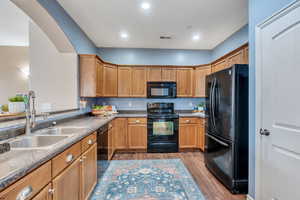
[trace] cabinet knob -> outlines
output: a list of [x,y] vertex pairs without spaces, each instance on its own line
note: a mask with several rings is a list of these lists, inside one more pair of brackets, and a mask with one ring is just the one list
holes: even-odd
[[93,140],[91,139],[89,139],[87,143],[87,144],[92,145],[93,144]]
[[52,188],[48,190],[49,194],[53,195],[55,190]]
[[140,123],[140,120],[137,120],[134,122],[139,123]]
[[18,195],[17,194],[16,200],[25,200],[32,194],[33,190],[32,186],[26,186],[26,187],[22,189]]
[[72,160],[73,162],[74,156],[72,154],[68,154],[70,155],[67,155],[66,160],[67,163],[71,162]]

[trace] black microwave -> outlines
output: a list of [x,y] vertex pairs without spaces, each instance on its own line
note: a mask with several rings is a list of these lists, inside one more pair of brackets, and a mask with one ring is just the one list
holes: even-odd
[[176,82],[147,82],[147,98],[176,98],[177,94],[176,90],[177,92]]

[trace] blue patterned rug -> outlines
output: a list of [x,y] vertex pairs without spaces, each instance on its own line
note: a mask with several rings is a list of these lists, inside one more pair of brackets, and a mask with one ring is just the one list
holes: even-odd
[[[98,180],[98,183],[90,200],[206,200],[194,181],[192,177],[182,162],[178,159],[170,159],[168,160],[137,160],[115,161],[110,162],[107,169]],[[98,169],[99,175],[104,170],[102,169]]]

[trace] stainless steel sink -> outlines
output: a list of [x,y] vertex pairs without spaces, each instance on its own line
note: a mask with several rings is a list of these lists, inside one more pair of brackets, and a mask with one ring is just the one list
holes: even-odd
[[70,136],[54,136],[46,135],[42,136],[40,135],[38,136],[26,136],[19,138],[16,139],[10,142],[11,148],[12,149],[33,149],[48,148],[56,144],[69,137]]
[[82,132],[87,131],[87,128],[75,127],[50,127],[52,128],[42,129],[37,131],[32,134],[39,135],[66,135],[70,136],[74,134]]

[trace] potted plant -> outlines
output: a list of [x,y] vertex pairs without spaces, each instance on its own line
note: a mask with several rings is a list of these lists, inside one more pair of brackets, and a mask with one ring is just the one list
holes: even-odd
[[204,111],[205,105],[205,104],[206,103],[202,102],[198,104],[198,111]]
[[25,111],[25,105],[23,96],[21,96],[17,95],[17,96],[9,98],[9,100],[8,109],[9,113],[21,113]]

